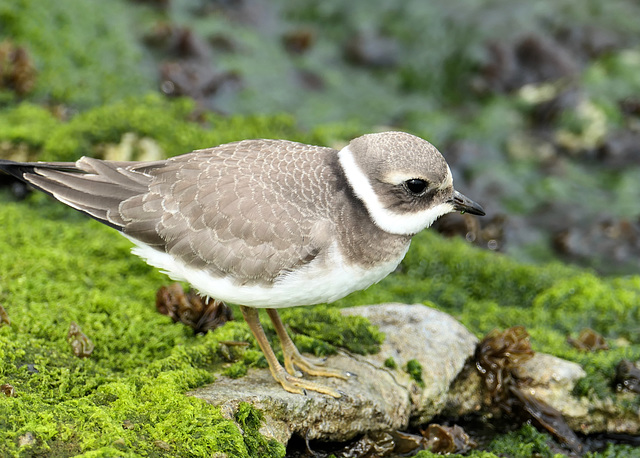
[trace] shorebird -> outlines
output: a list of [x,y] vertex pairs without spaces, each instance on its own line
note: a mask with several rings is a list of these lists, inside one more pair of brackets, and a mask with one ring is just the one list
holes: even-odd
[[[427,141],[403,132],[387,132],[360,136],[340,150],[282,140],[247,140],[213,147],[155,162],[115,162],[83,157],[74,163],[20,163],[0,160],[0,169],[120,232],[134,244],[133,252],[174,279],[190,283],[200,294],[239,305],[243,315],[266,358],[273,377],[289,392],[304,393],[306,389],[340,398],[339,391],[303,377],[299,370],[309,375],[346,378],[349,373],[325,367],[304,357],[296,348],[278,314],[277,308],[332,302],[378,282],[394,270],[406,254],[413,236],[431,225],[440,216],[455,211],[484,215],[482,207],[454,189],[451,170],[440,152]],[[284,368],[278,361],[259,322],[258,308],[266,308],[282,346]]]

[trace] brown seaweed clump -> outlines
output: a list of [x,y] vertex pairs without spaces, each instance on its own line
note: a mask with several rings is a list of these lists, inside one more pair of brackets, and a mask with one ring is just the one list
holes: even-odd
[[445,426],[437,424],[430,424],[427,429],[421,432],[426,440],[426,448],[434,453],[446,455],[455,453],[462,454],[466,453],[477,446],[477,445],[463,429],[463,428],[457,425],[451,426]]
[[68,334],[67,335],[67,340],[71,346],[74,355],[81,358],[89,357],[94,349],[94,343],[82,332],[80,328],[75,322],[71,322]]
[[389,456],[394,452],[395,444],[393,437],[389,432],[374,432],[364,435],[363,437],[342,449],[338,455],[347,458],[363,458],[384,457]]
[[195,333],[205,333],[216,328],[233,319],[231,311],[224,302],[210,298],[204,299],[197,294],[190,291],[186,293],[178,282],[167,286],[163,286],[157,291],[156,300],[156,307],[159,312],[172,318],[173,322],[180,322],[193,328]]
[[618,391],[627,391],[636,393],[640,393],[640,369],[630,361],[626,360],[622,360],[617,366],[616,369],[615,386]]
[[477,346],[475,356],[476,367],[483,378],[492,403],[498,407],[504,414],[522,421],[531,421],[539,427],[546,430],[572,450],[578,454],[582,449],[582,445],[576,435],[567,424],[560,412],[543,401],[535,397],[534,392],[529,386],[530,380],[519,377],[517,373],[518,367],[533,357],[534,353],[530,346],[529,335],[523,326],[516,326],[501,332],[493,329]]
[[482,376],[486,386],[494,402],[500,403],[507,393],[508,387],[516,383],[513,372],[518,366],[531,359],[534,354],[529,341],[529,335],[523,326],[517,326],[508,329],[503,332],[496,330],[491,331],[478,345],[475,353],[476,367]]
[[[429,424],[426,430],[421,430],[421,435],[398,431],[385,431],[371,432],[330,455],[348,458],[379,458],[391,456],[406,456],[421,450],[429,450],[434,453],[446,455],[454,453],[465,453],[478,446],[459,425],[449,426],[434,424]],[[325,453],[310,452],[317,456],[327,456]]]
[[567,339],[568,343],[579,350],[587,352],[592,352],[602,350],[609,350],[609,346],[603,336],[592,329],[588,328],[584,328],[577,338],[568,337]]
[[0,89],[8,89],[13,91],[20,96],[27,94],[32,90],[35,84],[36,74],[36,69],[28,53],[24,47],[16,45],[10,41],[6,40],[0,43]]
[[8,325],[8,327],[11,323],[9,316],[5,309],[0,304],[0,326],[4,325]]
[[9,384],[2,384],[4,385],[0,385],[0,393],[2,393],[8,397],[14,397],[15,395],[15,390],[13,386]]

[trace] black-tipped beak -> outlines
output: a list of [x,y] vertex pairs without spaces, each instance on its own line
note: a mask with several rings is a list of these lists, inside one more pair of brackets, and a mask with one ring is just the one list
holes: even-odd
[[454,197],[449,201],[453,206],[455,211],[458,211],[462,213],[467,213],[480,216],[484,216],[485,212],[483,208],[477,203],[457,191],[454,191]]

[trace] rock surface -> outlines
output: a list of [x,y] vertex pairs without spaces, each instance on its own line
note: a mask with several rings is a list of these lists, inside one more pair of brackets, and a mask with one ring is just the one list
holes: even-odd
[[[439,414],[455,417],[483,410],[484,404],[483,383],[476,370],[465,364],[474,354],[477,338],[451,316],[423,305],[384,304],[346,309],[342,313],[364,315],[385,334],[386,338],[378,354],[365,356],[342,353],[328,358],[325,365],[358,374],[349,380],[323,378],[321,383],[334,387],[345,394],[339,399],[311,392],[305,396],[288,393],[275,382],[267,369],[251,369],[245,377],[236,379],[220,376],[215,383],[188,393],[219,406],[228,417],[232,418],[240,402],[249,402],[264,412],[265,420],[262,434],[286,444],[293,434],[310,439],[345,441],[365,432],[403,429],[412,424],[422,424]],[[521,375],[532,379],[532,388],[540,398],[560,410],[574,430],[585,432],[606,430],[633,433],[640,430],[640,415],[622,415],[616,422],[617,409],[602,402],[596,405],[574,398],[570,394],[576,381],[586,374],[579,365],[545,354],[538,353],[520,368]],[[405,372],[407,362],[414,359],[422,365],[423,388]],[[384,363],[391,356],[397,365],[396,369],[388,369]]]
[[415,359],[422,365],[424,388],[420,388],[416,383],[410,380],[402,370],[397,371],[402,378],[403,385],[409,394],[411,402],[410,419],[413,423],[424,423],[439,413],[447,401],[449,388],[475,350],[478,339],[460,323],[447,314],[420,304],[409,305],[396,303],[352,308],[342,310],[345,315],[356,314],[365,317],[379,328],[386,336],[379,353],[367,356],[368,360],[380,367],[384,367],[384,361],[389,357],[393,358],[399,369],[405,368],[409,360]]

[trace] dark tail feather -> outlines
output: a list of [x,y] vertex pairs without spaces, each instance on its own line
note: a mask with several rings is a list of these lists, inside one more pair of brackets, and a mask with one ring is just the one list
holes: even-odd
[[119,221],[113,221],[109,216],[110,209],[116,208],[121,201],[138,193],[130,189],[130,196],[124,195],[123,190],[116,185],[101,180],[100,177],[82,170],[74,163],[23,163],[0,159],[0,171],[10,175],[40,191],[49,195],[67,205],[95,219],[104,224],[120,231],[123,229]]
[[0,159],[0,171],[12,176],[25,183],[29,182],[24,176],[25,173],[34,173],[35,167],[72,172],[81,172],[76,166],[75,163],[30,163],[18,162],[2,159]]

